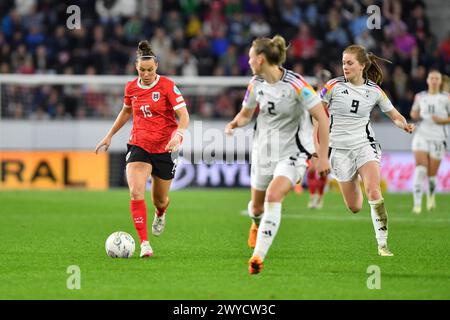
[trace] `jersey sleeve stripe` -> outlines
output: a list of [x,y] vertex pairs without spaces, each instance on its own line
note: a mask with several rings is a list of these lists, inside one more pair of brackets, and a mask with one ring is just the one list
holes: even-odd
[[186,106],[186,103],[184,102],[181,103],[173,107],[173,110],[177,110],[181,108]]

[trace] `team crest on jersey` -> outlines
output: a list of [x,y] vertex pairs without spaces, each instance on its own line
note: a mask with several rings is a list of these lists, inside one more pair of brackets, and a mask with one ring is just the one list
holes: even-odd
[[158,92],[153,92],[152,95],[152,99],[155,103],[156,102],[160,99],[160,93]]
[[305,87],[304,87],[301,92],[302,97],[306,99],[310,97],[313,93],[309,88]]

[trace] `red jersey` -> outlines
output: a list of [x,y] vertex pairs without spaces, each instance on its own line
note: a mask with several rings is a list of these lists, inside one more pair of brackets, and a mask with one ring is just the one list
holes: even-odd
[[133,125],[128,144],[139,146],[150,153],[166,153],[165,147],[178,127],[175,110],[186,106],[184,99],[179,90],[171,80],[163,76],[157,75],[156,79],[150,86],[145,86],[140,83],[138,78],[127,83],[124,92],[124,104],[133,108]]

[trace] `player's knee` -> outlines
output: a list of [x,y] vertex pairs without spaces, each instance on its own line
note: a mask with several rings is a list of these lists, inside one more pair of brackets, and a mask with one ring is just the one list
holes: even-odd
[[271,190],[270,192],[269,189],[266,193],[265,198],[265,202],[281,202],[283,197],[282,196],[279,192]]
[[130,189],[130,196],[132,200],[139,200],[144,199],[145,192],[145,188],[135,186],[131,186]]

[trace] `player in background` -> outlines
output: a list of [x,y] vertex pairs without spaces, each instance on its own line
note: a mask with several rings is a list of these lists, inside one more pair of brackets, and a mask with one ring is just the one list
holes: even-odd
[[[309,195],[309,199],[308,208],[313,209],[320,209],[323,207],[324,191],[327,181],[328,177],[325,175],[319,175],[317,171],[318,157],[312,157],[310,161],[310,165],[308,169],[307,180]],[[322,89],[327,82],[331,77],[331,72],[325,69],[319,72],[316,76],[317,80],[317,92],[321,92]],[[313,139],[314,145],[315,150],[318,150],[319,145],[319,141],[317,131],[318,128],[316,123],[314,123]]]
[[[142,41],[138,44],[136,63],[138,77],[126,84],[124,92],[124,101],[123,106],[112,127],[107,134],[98,144],[95,150],[96,154],[103,147],[107,150],[110,145],[113,135],[120,130],[133,115],[133,125],[127,146],[126,163],[126,174],[130,192],[130,208],[135,227],[139,236],[141,249],[140,257],[150,257],[154,254],[148,240],[147,219],[147,210],[145,200],[146,185],[151,175],[152,181],[151,199],[156,210],[152,226],[152,233],[157,237],[163,232],[165,225],[165,213],[169,203],[168,192],[175,173],[178,155],[177,151],[182,143],[184,132],[189,123],[189,116],[184,99],[176,85],[168,78],[157,74],[158,63],[149,41]],[[176,115],[179,120],[177,124]]]
[[446,142],[448,138],[447,124],[450,123],[450,97],[448,92],[442,92],[442,75],[438,70],[433,70],[429,72],[427,79],[428,90],[420,92],[416,96],[410,114],[412,120],[421,121],[415,132],[412,144],[412,149],[414,153],[416,166],[415,169],[413,187],[413,199],[414,201],[413,212],[417,214],[421,214],[422,208],[423,182],[428,177],[427,202],[427,210],[430,211],[434,209],[436,205],[435,200],[436,176],[442,159],[445,155],[446,151]]
[[281,67],[286,58],[286,44],[283,37],[277,35],[271,39],[267,38],[260,38],[253,41],[249,54],[249,64],[254,75],[248,86],[241,110],[225,128],[226,134],[232,134],[233,129],[244,126],[251,121],[255,108],[259,105],[260,110],[257,116],[252,148],[251,181],[251,200],[248,206],[249,215],[253,219],[249,237],[249,246],[255,248],[249,262],[249,274],[258,274],[263,267],[263,262],[280,226],[282,203],[283,199],[296,183],[302,179],[305,172],[307,155],[303,152],[298,136],[303,119],[305,109],[318,121],[320,140],[324,142],[325,147],[318,150],[319,156],[318,171],[327,175],[329,171],[329,165],[327,157],[328,147],[328,120],[320,100],[311,86],[300,75]]
[[362,45],[351,45],[344,50],[342,59],[344,76],[335,78],[327,82],[321,93],[322,99],[328,107],[330,118],[330,156],[331,170],[339,184],[346,205],[354,214],[362,209],[363,196],[360,187],[358,175],[361,176],[370,207],[372,220],[378,245],[378,254],[382,256],[393,256],[387,245],[388,231],[388,217],[381,192],[380,181],[380,169],[381,147],[375,139],[374,133],[370,123],[370,113],[376,105],[393,121],[395,125],[409,133],[414,130],[414,125],[407,123],[405,118],[398,112],[380,87],[383,77],[382,71],[376,60],[384,60],[367,51]]

